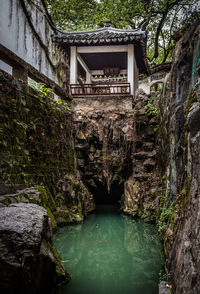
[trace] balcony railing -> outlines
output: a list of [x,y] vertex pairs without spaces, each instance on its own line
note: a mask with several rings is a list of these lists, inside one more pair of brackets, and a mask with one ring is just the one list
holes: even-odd
[[125,95],[130,94],[130,83],[114,83],[110,84],[71,84],[71,95],[74,96],[93,95]]

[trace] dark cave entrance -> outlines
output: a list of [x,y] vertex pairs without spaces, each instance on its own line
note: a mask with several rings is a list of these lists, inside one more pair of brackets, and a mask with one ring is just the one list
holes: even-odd
[[120,184],[117,182],[112,183],[112,184],[110,188],[110,192],[108,192],[107,187],[102,184],[98,183],[96,186],[98,187],[95,189],[90,189],[94,197],[95,204],[97,205],[102,204],[109,204],[114,205],[112,204],[119,205],[120,203],[120,201],[124,192],[124,183]]

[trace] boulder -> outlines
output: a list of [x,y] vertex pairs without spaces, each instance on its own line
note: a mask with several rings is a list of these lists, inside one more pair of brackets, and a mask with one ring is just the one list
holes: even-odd
[[51,240],[52,236],[52,231],[50,221],[48,217],[47,211],[43,208],[35,204],[16,203],[9,206],[0,208],[0,282],[1,294],[23,294],[27,293],[31,294],[48,293],[52,293],[55,289],[58,277],[58,268],[61,269],[63,279],[65,279],[65,273],[55,254],[56,250],[53,248]]

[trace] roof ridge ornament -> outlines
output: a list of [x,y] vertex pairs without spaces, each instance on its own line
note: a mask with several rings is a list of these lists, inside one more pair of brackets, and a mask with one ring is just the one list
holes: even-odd
[[108,18],[105,22],[105,27],[111,27],[112,26],[110,18],[109,20]]

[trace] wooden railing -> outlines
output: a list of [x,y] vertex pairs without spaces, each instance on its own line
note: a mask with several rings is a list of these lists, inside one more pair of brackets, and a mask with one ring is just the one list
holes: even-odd
[[70,85],[71,89],[71,94],[72,96],[98,95],[125,95],[130,94],[130,83],[114,83],[110,84],[72,84]]

